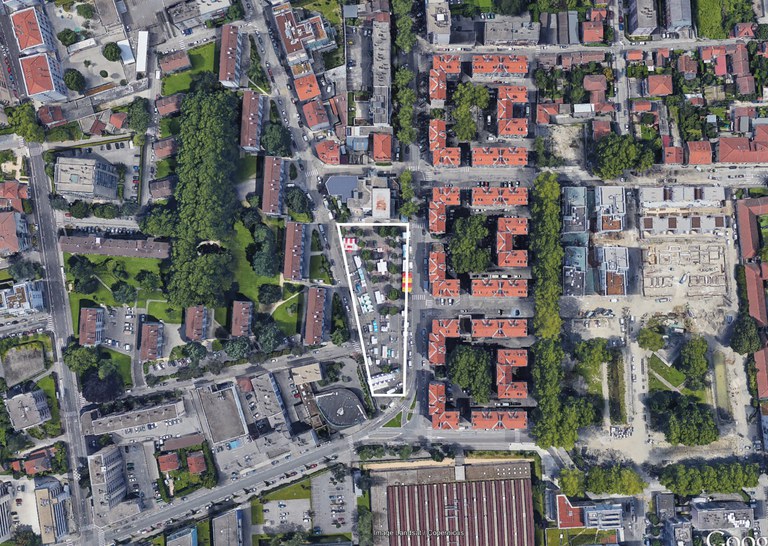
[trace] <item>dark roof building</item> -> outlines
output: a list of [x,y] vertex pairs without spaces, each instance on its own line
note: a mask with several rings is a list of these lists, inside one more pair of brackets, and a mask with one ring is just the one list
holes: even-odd
[[95,308],[83,308],[80,310],[79,325],[79,343],[83,346],[94,346],[99,344],[103,341],[104,325],[104,309],[100,307]]
[[172,95],[160,98],[155,101],[155,107],[159,115],[164,117],[170,115],[180,112],[181,107],[184,97],[184,93],[177,93]]
[[258,152],[261,148],[260,142],[263,123],[266,117],[269,104],[267,97],[250,90],[245,90],[243,94],[242,107],[240,141],[240,146],[247,152],[253,153]]
[[322,343],[325,337],[326,331],[326,299],[327,289],[320,287],[312,287],[308,289],[307,297],[304,336],[304,344],[310,346],[318,345]]
[[281,158],[270,156],[264,157],[262,194],[262,209],[265,214],[274,216],[282,214],[282,186],[284,174],[284,164]]
[[145,322],[142,326],[141,332],[140,349],[140,360],[143,361],[155,360],[162,357],[164,341],[164,327],[163,323],[155,322]]
[[231,335],[234,337],[246,337],[251,335],[251,328],[254,306],[252,301],[234,301],[232,309],[232,318]]
[[238,27],[232,24],[225,24],[221,30],[221,37],[219,67],[219,82],[225,87],[232,89],[237,89],[240,85],[240,81],[242,73],[242,60],[244,45],[245,33],[238,32]]
[[174,72],[186,70],[192,67],[188,54],[185,50],[182,49],[162,56],[159,60],[159,66],[163,74],[169,74]]
[[208,332],[210,324],[210,311],[206,306],[198,305],[199,306],[187,307],[185,310],[185,319],[184,317],[185,326],[184,330],[187,341],[201,341],[208,338]]
[[285,231],[285,246],[283,275],[286,280],[299,281],[304,277],[303,273],[304,267],[304,224],[293,222],[286,222]]
[[115,239],[90,235],[75,235],[71,236],[61,236],[58,241],[62,252],[76,254],[96,254],[110,256],[139,257],[165,259],[170,256],[170,244],[166,242],[161,242],[152,238],[146,239]]

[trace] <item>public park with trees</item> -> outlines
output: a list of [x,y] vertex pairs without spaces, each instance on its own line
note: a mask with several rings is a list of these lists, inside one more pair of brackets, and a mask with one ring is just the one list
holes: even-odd
[[452,114],[455,121],[453,129],[456,136],[459,141],[470,141],[475,139],[477,132],[477,118],[482,115],[483,110],[488,107],[490,99],[489,91],[487,87],[469,82],[459,83],[453,95],[452,99],[454,107]]
[[604,179],[614,179],[620,176],[626,170],[646,171],[654,165],[654,154],[652,149],[636,139],[631,135],[619,135],[612,133],[598,141],[595,148],[596,164],[596,174]]
[[647,403],[651,416],[651,427],[664,433],[667,441],[674,445],[683,445],[694,446],[710,444],[719,438],[719,434],[712,409],[693,396],[671,391],[654,391],[648,398]]

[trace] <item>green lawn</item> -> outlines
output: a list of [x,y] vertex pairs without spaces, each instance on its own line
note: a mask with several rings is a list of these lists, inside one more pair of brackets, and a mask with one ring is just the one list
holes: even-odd
[[238,160],[236,175],[237,177],[237,182],[244,182],[255,177],[257,172],[257,156],[250,155],[246,155]]
[[189,89],[193,76],[198,73],[205,71],[215,72],[216,68],[216,42],[211,42],[188,51],[192,68],[183,72],[170,75],[163,78],[162,87],[162,91],[163,95],[170,95],[179,92],[184,92]]
[[166,177],[175,172],[175,160],[171,159],[167,159],[156,162],[156,168],[155,179],[161,179]]
[[214,319],[220,326],[226,327],[227,322],[228,308],[226,307],[215,307],[214,310]]
[[211,546],[212,542],[211,537],[211,523],[209,519],[206,519],[201,521],[197,522],[196,526],[197,532],[197,546]]
[[302,223],[309,223],[313,222],[313,215],[310,213],[299,213],[289,210],[289,215],[292,221]]
[[398,414],[385,424],[384,427],[394,428],[398,428],[402,426],[402,413],[398,413]]
[[49,406],[51,411],[51,422],[60,423],[60,413],[58,401],[56,394],[56,390],[55,381],[53,375],[49,374],[37,382],[37,386],[44,391],[48,399]]
[[246,250],[250,244],[254,244],[253,236],[245,226],[240,222],[235,223],[235,235],[229,246],[235,260],[234,274],[235,280],[238,284],[238,289],[240,293],[254,302],[258,302],[258,287],[264,284],[279,284],[279,274],[272,277],[257,276],[246,256]]
[[299,499],[311,499],[311,482],[310,478],[305,478],[305,479],[278,489],[262,497],[264,501],[290,500]]
[[657,355],[653,354],[649,359],[649,363],[650,369],[654,371],[665,380],[678,389],[683,384],[686,378],[683,373],[673,367],[667,366]]
[[13,280],[8,269],[4,269],[0,270],[0,282],[9,280]]
[[[79,317],[79,311],[82,300],[88,300],[85,306],[92,306],[96,303],[114,307],[119,306],[115,301],[109,288],[116,283],[121,280],[139,289],[137,297],[137,305],[144,306],[147,299],[158,299],[164,297],[160,293],[147,291],[140,288],[136,276],[142,271],[148,271],[160,274],[160,260],[151,258],[139,258],[117,257],[94,255],[83,255],[94,265],[97,277],[102,281],[94,294],[81,294],[74,292],[70,292],[70,302],[75,333],[78,331]],[[72,255],[65,252],[64,259],[68,282],[73,280],[68,270],[68,261]],[[113,272],[115,267],[125,271],[126,279],[119,279]]]
[[[284,334],[289,337],[295,335],[299,329],[298,324],[302,314],[303,298],[303,293],[298,293],[282,303],[273,311],[272,316],[275,320],[277,324]],[[292,314],[289,309],[296,305],[296,311]]]
[[158,302],[154,301],[149,303],[147,312],[158,320],[171,324],[181,324],[183,309],[174,306],[167,302]]
[[546,530],[546,542],[547,546],[582,546],[598,544],[604,544],[612,542],[616,542],[616,532],[610,531],[602,531],[594,529],[561,529],[551,528]]
[[669,390],[653,373],[649,373],[649,392],[660,391],[665,391]]
[[260,501],[256,498],[251,500],[251,517],[252,523],[260,525],[264,525],[264,520],[263,507]]
[[713,356],[714,364],[716,403],[718,408],[726,413],[730,414],[730,405],[728,393],[727,377],[725,355],[720,351],[715,351]]
[[704,404],[710,404],[710,402],[707,389],[694,390],[687,388],[681,389],[681,393],[687,396],[691,396],[698,399],[699,403]]
[[331,279],[326,269],[322,266],[327,263],[327,258],[323,255],[315,255],[310,258],[310,279],[320,279],[327,284],[331,284]]
[[166,138],[172,136],[178,135],[180,131],[180,117],[171,117],[169,118],[162,118],[159,125],[160,127],[160,138]]
[[119,368],[119,371],[126,388],[131,388],[133,384],[132,382],[131,363],[131,357],[110,349],[102,348],[101,350],[103,354],[107,354],[112,361],[116,362]]
[[370,491],[365,491],[362,496],[358,497],[357,498],[357,506],[360,507],[362,506],[368,508],[370,511]]

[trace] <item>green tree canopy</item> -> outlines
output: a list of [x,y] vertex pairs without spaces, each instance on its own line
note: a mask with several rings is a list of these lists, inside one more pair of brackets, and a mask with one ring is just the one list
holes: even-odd
[[730,343],[731,348],[736,352],[742,355],[753,353],[759,350],[762,346],[759,335],[756,321],[746,312],[740,312],[734,325]]
[[458,274],[484,272],[489,267],[491,260],[490,251],[487,245],[487,239],[489,232],[485,225],[486,217],[482,215],[475,215],[457,219],[454,225],[453,235],[449,244],[451,263],[453,270]]
[[642,348],[651,351],[659,351],[664,347],[665,343],[662,334],[657,327],[644,327],[639,332],[637,337],[638,345]]
[[653,165],[653,152],[649,149],[645,149],[642,143],[635,140],[632,135],[619,135],[612,133],[598,141],[595,151],[597,159],[597,167],[596,172],[602,179],[611,179],[619,177],[624,171],[629,169],[646,170]]
[[254,227],[253,232],[254,241],[252,261],[252,266],[257,275],[269,277],[273,276],[279,271],[279,260],[274,259],[278,253],[276,240],[274,233],[269,227],[263,224],[259,224]]
[[559,482],[562,492],[569,497],[580,497],[585,495],[585,477],[584,473],[577,469],[564,468],[560,473]]
[[702,336],[696,336],[688,340],[682,347],[680,357],[680,368],[686,375],[688,379],[687,386],[694,389],[703,386],[704,377],[708,370],[709,366],[706,354],[708,349],[707,341]]
[[120,60],[121,56],[120,47],[114,42],[107,42],[102,49],[102,53],[105,58],[110,61],[113,62]]
[[236,337],[226,341],[224,344],[224,352],[230,357],[234,359],[241,359],[247,357],[251,350],[251,345],[248,337]]
[[171,237],[175,235],[178,219],[176,212],[173,208],[167,205],[162,205],[154,204],[141,217],[139,223],[141,229],[145,234],[157,237]]
[[15,133],[30,142],[43,142],[45,138],[45,132],[42,126],[39,125],[36,115],[34,105],[30,102],[14,107],[6,107],[5,109],[8,119],[9,125]]
[[740,493],[743,488],[757,488],[760,471],[758,464],[741,461],[731,462],[712,462],[705,464],[698,462],[687,462],[665,465],[661,470],[659,478],[662,485],[674,493],[681,496],[697,496],[703,493]]
[[269,305],[275,303],[281,300],[282,296],[282,290],[279,285],[267,284],[262,284],[258,290],[258,299],[260,304]]
[[400,208],[400,215],[410,218],[418,212],[419,206],[418,202],[414,200],[415,194],[412,183],[412,171],[408,170],[404,170],[401,174],[399,178],[401,205]]
[[44,269],[40,263],[29,260],[23,259],[16,259],[9,268],[9,272],[15,281],[21,281],[29,279],[36,279],[41,277]]
[[70,46],[76,43],[79,38],[77,33],[73,29],[66,28],[58,33],[57,37],[62,44],[66,47]]
[[145,134],[151,121],[150,106],[148,99],[141,97],[136,97],[128,108],[128,124],[131,129],[138,134],[141,135]]
[[451,353],[448,360],[448,366],[451,379],[463,389],[469,392],[476,403],[481,404],[487,403],[490,398],[492,382],[491,373],[491,363],[490,354],[483,348],[464,345],[458,345]]
[[116,302],[122,304],[132,304],[136,302],[137,291],[135,287],[123,281],[119,281],[111,286],[113,296]]
[[277,123],[267,123],[261,139],[261,143],[264,148],[267,155],[282,157],[289,157],[291,154],[291,147],[290,132],[279,122]]
[[637,495],[643,492],[647,485],[636,471],[626,466],[620,465],[613,465],[609,466],[597,466],[590,468],[587,474],[585,488],[589,492],[597,494],[608,494]]
[[312,203],[307,194],[297,187],[291,187],[285,193],[285,203],[289,210],[299,214],[309,214],[312,210]]
[[484,86],[474,84],[469,82],[459,84],[452,97],[454,104],[453,115],[455,122],[453,129],[458,140],[463,141],[470,141],[475,139],[477,131],[477,127],[475,119],[478,113],[488,107],[490,98],[488,88]]
[[76,374],[81,375],[88,370],[97,367],[99,363],[98,349],[93,348],[83,347],[73,341],[65,350],[63,354],[64,363]]
[[136,275],[136,280],[142,288],[148,291],[158,291],[162,289],[162,278],[156,273],[151,271],[143,270]]
[[95,15],[95,11],[93,5],[85,3],[83,4],[78,4],[76,7],[76,11],[79,16],[88,19],[93,19]]
[[63,76],[64,82],[67,88],[74,91],[81,93],[85,90],[86,86],[86,82],[84,76],[78,70],[69,68],[65,71]]
[[719,434],[711,408],[700,403],[695,397],[682,395],[676,392],[664,391],[657,391],[652,394],[647,402],[650,410],[652,427],[665,433],[666,439],[674,445],[688,445],[693,446],[710,444],[718,439]]

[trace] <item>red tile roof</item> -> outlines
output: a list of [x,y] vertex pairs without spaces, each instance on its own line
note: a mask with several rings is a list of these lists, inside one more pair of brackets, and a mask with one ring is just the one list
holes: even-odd
[[441,70],[447,74],[459,74],[461,71],[461,61],[458,55],[433,55],[433,69],[437,69]]
[[314,99],[305,103],[302,108],[307,125],[312,130],[329,125],[329,119],[324,106],[318,99]]
[[385,133],[373,133],[372,137],[373,145],[373,160],[379,162],[385,162],[392,161],[392,157],[393,139],[391,134]]
[[163,159],[173,156],[177,151],[177,143],[175,137],[171,137],[160,140],[153,143],[152,148],[154,152],[157,159]]
[[260,142],[260,137],[263,121],[262,117],[266,117],[266,112],[261,111],[262,107],[266,110],[267,106],[263,96],[251,90],[247,90],[243,91],[242,106],[240,140],[240,146],[247,148],[257,148]]
[[320,96],[321,92],[316,78],[314,74],[308,74],[310,75],[295,79],[294,83],[297,95],[300,101],[307,101]]
[[452,338],[459,337],[459,319],[433,319],[432,324],[432,334],[439,334],[447,338]]
[[731,74],[735,76],[744,76],[750,74],[749,63],[749,55],[745,44],[741,43],[737,43],[733,49],[730,55]]
[[101,308],[81,308],[79,320],[79,344],[85,346],[91,346],[96,344],[98,340],[98,322],[101,317],[103,328],[103,316],[104,310]]
[[43,38],[38,20],[39,14],[36,7],[30,7],[13,13],[11,17],[14,33],[16,37],[20,52],[23,54],[24,51],[44,44]]
[[664,164],[682,164],[683,160],[683,148],[679,146],[668,146],[663,148],[663,160]]
[[528,397],[527,384],[525,381],[514,381],[514,367],[506,364],[497,364],[496,369],[497,374],[496,378],[497,392],[498,399],[523,399]]
[[600,74],[601,75],[588,75],[584,76],[583,82],[583,86],[584,90],[589,92],[596,91],[606,91],[608,87],[607,84],[607,80],[604,75]]
[[444,251],[431,251],[429,255],[429,266],[428,277],[430,283],[440,280],[446,279],[446,255]]
[[757,391],[759,399],[763,399],[768,398],[768,347],[764,347],[753,354],[756,368]]
[[286,280],[300,281],[303,277],[304,245],[304,224],[288,221],[285,225],[285,245],[283,275]]
[[141,361],[154,360],[163,356],[160,351],[161,347],[162,331],[162,324],[158,323],[149,323],[145,322],[142,326],[141,335],[140,357]]
[[715,59],[715,75],[719,77],[725,77],[728,71],[726,59],[725,55],[721,55]]
[[439,414],[432,415],[432,421],[433,429],[442,430],[457,430],[459,426],[459,412],[455,410],[445,411]]
[[54,127],[66,124],[67,121],[60,106],[56,106],[42,105],[37,113],[40,122],[48,127]]
[[472,74],[475,75],[479,74],[491,76],[518,75],[526,75],[528,72],[528,61],[526,57],[513,55],[473,55],[472,60]]
[[231,335],[235,337],[251,336],[251,326],[253,314],[253,302],[249,301],[234,301],[232,309],[232,322]]
[[496,148],[482,147],[472,148],[472,166],[479,166],[497,167],[506,166],[527,166],[527,149],[520,147],[500,147]]
[[587,13],[588,20],[593,21],[603,21],[607,19],[608,15],[608,10],[605,8],[590,8]]
[[182,50],[178,50],[178,51],[164,55],[159,60],[159,66],[162,72],[166,74],[178,71],[182,71],[191,68],[191,62],[186,51]]
[[323,342],[325,330],[325,314],[327,289],[320,287],[312,287],[308,289],[307,298],[307,309],[305,319],[305,324],[304,341],[305,345],[317,345]]
[[446,347],[445,336],[440,334],[430,333],[428,337],[428,359],[431,365],[444,365],[446,361]]
[[677,70],[682,73],[696,75],[698,71],[698,64],[695,59],[689,55],[681,55],[678,59],[677,66]]
[[471,203],[473,207],[499,207],[524,206],[528,204],[528,188],[520,187],[472,187]]
[[746,284],[749,307],[749,313],[757,322],[760,327],[764,327],[768,325],[768,313],[766,309],[766,302],[764,280],[761,275],[760,268],[755,264],[749,263],[744,266],[745,270]]
[[[496,246],[497,259],[499,267],[525,267],[527,264],[527,252],[524,250],[514,250],[514,238],[516,234],[521,234],[527,233],[527,220],[524,226],[506,222],[502,222],[503,218],[500,218],[497,223]],[[522,228],[526,231],[523,233]]]
[[497,133],[499,137],[515,136],[526,137],[528,134],[528,118],[515,118],[513,119],[498,119],[498,129]]
[[166,116],[177,113],[181,110],[181,106],[184,98],[184,93],[178,93],[155,100],[155,107],[157,108],[159,116]]
[[473,279],[471,282],[471,295],[475,297],[489,297],[493,298],[500,297],[527,297],[528,293],[527,286],[527,280],[523,279],[516,279],[512,280],[506,279]]
[[592,133],[594,141],[598,141],[602,138],[612,133],[611,122],[607,120],[592,120]]
[[736,78],[737,87],[739,94],[744,95],[751,95],[756,93],[756,86],[754,77],[751,75],[744,75]]
[[282,189],[283,167],[282,159],[278,157],[266,156],[264,159],[262,192],[262,209],[264,213],[272,215],[277,215],[281,213],[281,199]]
[[187,339],[193,341],[201,341],[207,338],[207,333],[206,329],[208,321],[209,310],[202,305],[188,307],[185,309],[184,324],[184,334]]
[[559,106],[555,103],[541,103],[537,105],[536,120],[537,124],[545,125],[551,123],[551,118],[559,114]]
[[221,29],[220,55],[219,62],[219,80],[223,82],[233,82],[239,85],[240,82],[235,80],[237,70],[236,68],[240,61],[240,55],[243,51],[238,51],[238,27],[232,24],[224,24]]
[[505,85],[498,88],[498,100],[506,100],[516,104],[523,104],[528,102],[528,91],[525,86],[517,85]]
[[768,214],[768,198],[760,198],[756,199],[738,200],[736,206],[739,240],[742,259],[747,260],[755,257],[759,251],[760,240],[759,235],[758,216]]
[[654,74],[648,76],[647,83],[648,94],[651,96],[665,96],[673,94],[673,81],[671,75],[660,75]]
[[472,428],[478,430],[518,430],[527,428],[527,415],[525,411],[511,410],[494,411],[494,410],[483,409],[481,410],[473,410],[471,414]]
[[441,70],[431,69],[429,75],[429,97],[431,101],[440,100],[447,100],[447,77],[445,72]]
[[458,167],[461,162],[461,151],[459,147],[447,148],[437,149],[433,151],[433,166],[446,167]]
[[457,206],[461,204],[460,199],[460,190],[456,187],[433,187],[432,192],[432,201],[444,204],[450,206]]
[[446,218],[447,209],[445,204],[431,201],[428,208],[428,221],[430,234],[441,234],[446,232],[446,226],[447,216]]
[[428,395],[429,393],[429,415],[439,414],[445,411],[446,403],[446,386],[444,382],[432,381],[429,384]]
[[207,467],[206,464],[205,457],[202,451],[198,451],[187,454],[187,465],[188,469],[191,474],[197,475],[201,474],[205,472]]
[[500,232],[509,233],[513,235],[524,235],[528,234],[528,222],[527,218],[515,217],[500,217],[497,221],[497,231]]
[[160,472],[169,472],[174,471],[179,469],[180,465],[180,461],[177,453],[174,452],[158,456],[158,464]]
[[2,211],[0,214],[0,253],[7,254],[13,254],[19,252],[20,248],[20,243],[17,232],[16,216],[18,213],[11,211]]
[[604,34],[603,31],[603,26],[602,22],[594,21],[586,21],[581,24],[582,36],[582,43],[599,43],[603,41]]
[[445,148],[447,139],[447,125],[445,121],[438,119],[432,119],[429,123],[429,143],[430,151]]
[[331,165],[339,165],[341,162],[341,149],[338,143],[331,140],[325,140],[315,144],[315,151],[318,157],[323,163]]
[[23,57],[19,61],[21,67],[28,96],[29,95],[35,95],[41,93],[52,91],[54,87],[50,68],[48,55],[44,53]]
[[651,101],[645,100],[639,100],[630,102],[633,112],[650,112],[652,108],[652,104]]
[[109,124],[118,129],[122,129],[127,120],[127,113],[123,112],[116,112],[112,113],[109,119]]
[[693,141],[691,142],[686,142],[686,145],[688,153],[688,164],[699,165],[706,165],[712,163],[712,149],[710,141]]
[[10,180],[5,182],[0,182],[0,208],[9,208],[19,213],[23,213],[23,199],[29,199],[28,187],[26,184],[22,184],[14,180]]
[[754,23],[737,23],[734,27],[732,37],[737,38],[755,38],[755,31],[758,26]]
[[585,524],[583,518],[583,509],[579,507],[574,507],[570,502],[565,495],[557,495],[557,515],[558,529],[584,528]]
[[497,349],[497,362],[500,364],[510,365],[514,367],[526,367],[528,363],[528,352],[524,349]]
[[459,297],[460,291],[460,281],[457,279],[443,279],[432,282],[432,296],[438,298],[454,298]]
[[626,52],[626,60],[629,61],[642,61],[643,59],[644,54],[642,50],[630,50]]
[[527,321],[523,319],[471,319],[471,330],[473,338],[492,338],[501,339],[527,337]]
[[721,137],[719,141],[718,150],[718,161],[722,163],[763,163],[768,162],[768,144],[756,141],[750,141],[745,137]]

